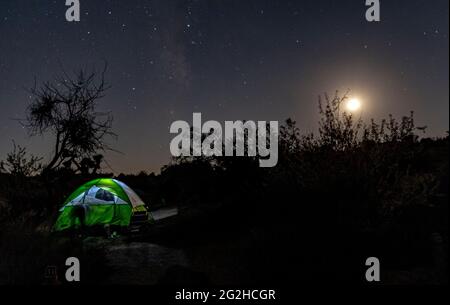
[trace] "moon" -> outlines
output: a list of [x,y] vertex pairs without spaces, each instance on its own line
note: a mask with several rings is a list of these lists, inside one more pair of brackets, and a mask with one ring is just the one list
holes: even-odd
[[351,98],[351,99],[347,101],[346,106],[347,110],[351,112],[354,112],[360,109],[361,107],[361,103],[359,99],[357,98]]

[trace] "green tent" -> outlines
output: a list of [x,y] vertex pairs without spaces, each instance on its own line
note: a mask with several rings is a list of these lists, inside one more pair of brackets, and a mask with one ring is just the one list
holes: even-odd
[[54,231],[59,231],[72,228],[78,228],[82,226],[90,227],[98,225],[113,225],[127,228],[134,219],[138,218],[142,224],[143,217],[147,223],[149,219],[150,215],[145,207],[144,203],[134,191],[125,184],[115,179],[107,178],[100,178],[85,183],[69,196],[60,210],[60,213],[54,227]]

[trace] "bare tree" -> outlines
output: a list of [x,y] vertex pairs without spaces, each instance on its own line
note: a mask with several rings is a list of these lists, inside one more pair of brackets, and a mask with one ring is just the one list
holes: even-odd
[[104,78],[107,67],[106,63],[104,68],[99,74],[94,70],[87,73],[81,69],[80,71],[70,75],[63,71],[62,75],[52,81],[48,81],[39,86],[34,85],[30,92],[33,99],[27,110],[27,116],[23,124],[28,130],[31,136],[50,133],[54,135],[54,147],[51,159],[44,167],[44,171],[56,169],[62,166],[74,168],[78,171],[82,171],[86,164],[84,160],[91,159],[100,151],[111,149],[104,141],[107,136],[117,137],[111,130],[113,119],[109,112],[97,112],[97,101],[104,97],[105,93],[109,88]]

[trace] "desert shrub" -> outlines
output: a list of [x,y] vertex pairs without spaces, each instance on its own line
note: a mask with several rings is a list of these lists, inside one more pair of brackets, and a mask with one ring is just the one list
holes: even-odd
[[42,158],[37,157],[32,154],[28,155],[26,148],[18,145],[13,141],[13,151],[7,154],[6,160],[0,161],[0,173],[9,173],[14,176],[19,177],[26,177],[36,175],[40,171],[42,167],[41,162]]

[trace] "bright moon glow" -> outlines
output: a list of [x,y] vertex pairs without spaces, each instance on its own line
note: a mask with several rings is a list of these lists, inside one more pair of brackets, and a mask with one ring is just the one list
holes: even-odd
[[353,98],[349,100],[346,105],[347,109],[352,112],[356,111],[361,108],[361,103],[358,98]]

